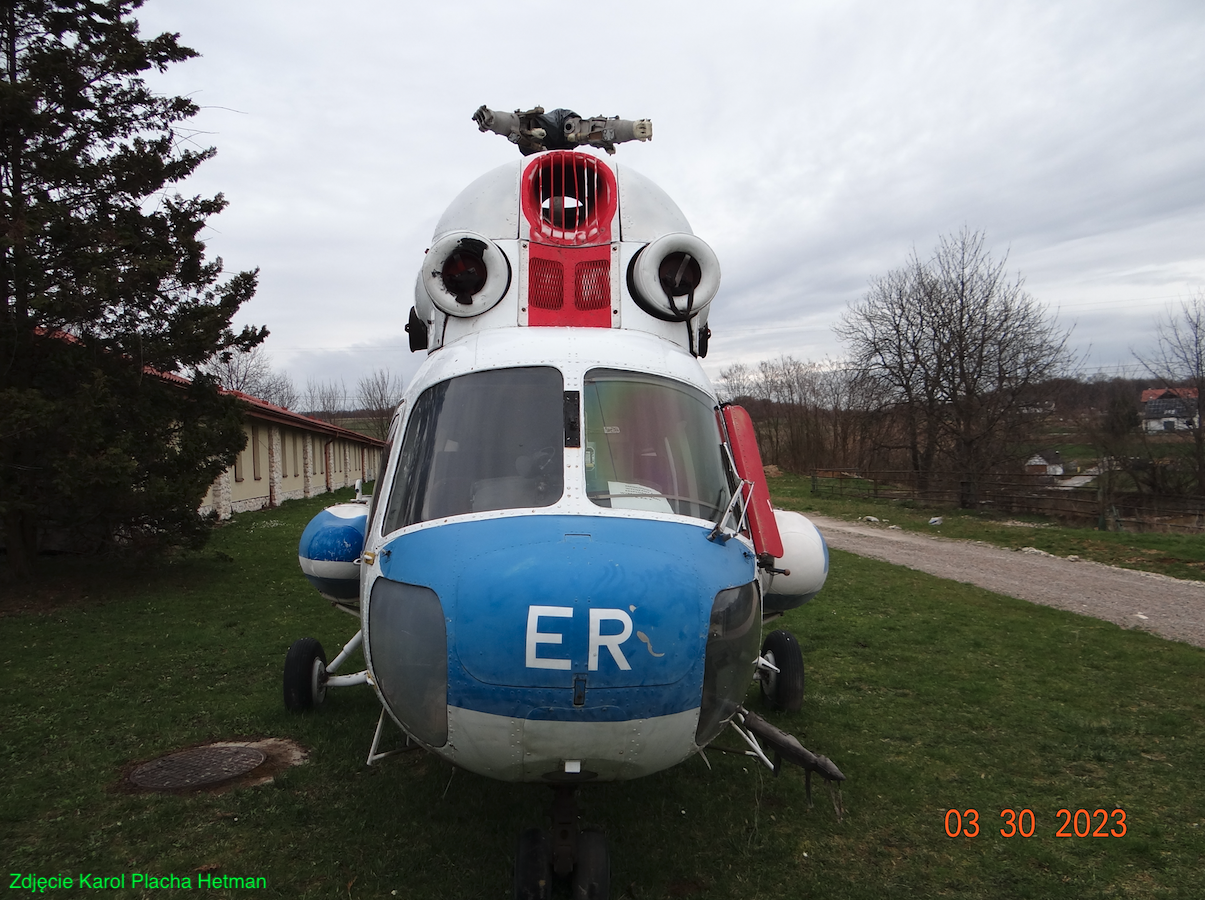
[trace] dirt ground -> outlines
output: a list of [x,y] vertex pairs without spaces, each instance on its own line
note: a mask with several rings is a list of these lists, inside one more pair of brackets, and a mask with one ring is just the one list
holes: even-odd
[[955,581],[972,584],[1002,594],[1099,618],[1126,628],[1145,630],[1175,640],[1205,648],[1205,582],[1193,582],[1086,561],[1056,557],[1037,550],[1007,550],[980,542],[953,540],[865,523],[852,523],[815,515],[810,517],[831,547],[904,566]]

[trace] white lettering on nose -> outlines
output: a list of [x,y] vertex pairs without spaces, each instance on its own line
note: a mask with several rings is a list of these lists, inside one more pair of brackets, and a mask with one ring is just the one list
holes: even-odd
[[526,633],[526,667],[542,669],[567,670],[571,669],[571,661],[567,659],[546,658],[537,655],[537,644],[562,644],[565,636],[560,633],[545,633],[538,630],[540,617],[573,618],[573,608],[556,606],[529,606]]
[[[595,672],[598,668],[599,649],[604,646],[609,650],[615,662],[621,670],[630,670],[631,667],[619,646],[631,636],[633,628],[632,620],[628,614],[620,609],[591,609],[589,619],[589,638],[588,669]],[[602,621],[617,621],[622,623],[622,630],[614,634],[601,634]]]

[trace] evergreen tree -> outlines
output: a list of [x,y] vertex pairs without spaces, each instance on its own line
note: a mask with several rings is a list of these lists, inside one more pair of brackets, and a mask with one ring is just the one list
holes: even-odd
[[206,530],[195,512],[207,488],[243,445],[241,414],[234,400],[221,396],[213,379],[201,374],[190,383],[171,374],[195,369],[223,351],[251,348],[266,337],[265,329],[232,330],[231,317],[255,293],[256,272],[242,272],[222,281],[222,260],[207,261],[200,235],[207,218],[225,208],[223,196],[186,198],[169,191],[215,152],[187,147],[178,128],[198,112],[189,99],[155,94],[142,76],[197,55],[169,33],[144,41],[131,14],[143,0],[3,0],[0,4],[0,519],[11,573],[29,574],[41,533],[71,534],[80,549],[151,546],[198,539]]

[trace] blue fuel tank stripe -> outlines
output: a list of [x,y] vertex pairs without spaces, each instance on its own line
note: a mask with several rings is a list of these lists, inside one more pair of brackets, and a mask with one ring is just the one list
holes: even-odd
[[309,582],[320,594],[343,600],[358,600],[360,595],[360,584],[358,579],[341,579],[325,578],[309,575],[304,575]]
[[[386,578],[430,587],[439,596],[448,627],[448,703],[454,706],[510,717],[584,721],[619,721],[671,714],[699,707],[702,689],[704,652],[712,603],[717,592],[754,580],[754,555],[737,540],[720,543],[707,540],[707,525],[599,516],[508,516],[484,520],[455,522],[398,536],[383,547],[381,569]],[[373,644],[373,657],[389,649]]]

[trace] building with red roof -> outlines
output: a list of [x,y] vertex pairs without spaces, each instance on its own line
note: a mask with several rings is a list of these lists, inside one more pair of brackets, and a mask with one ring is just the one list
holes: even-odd
[[202,513],[216,512],[219,518],[224,519],[235,513],[277,506],[285,500],[304,498],[354,485],[357,480],[373,481],[381,467],[384,442],[287,409],[238,391],[223,391],[240,399],[245,406],[247,443],[231,467],[218,478],[208,491],[200,509]]
[[1198,389],[1184,387],[1182,388],[1154,388],[1146,389],[1142,392],[1141,401],[1143,405],[1143,429],[1149,433],[1184,431],[1198,427]]

